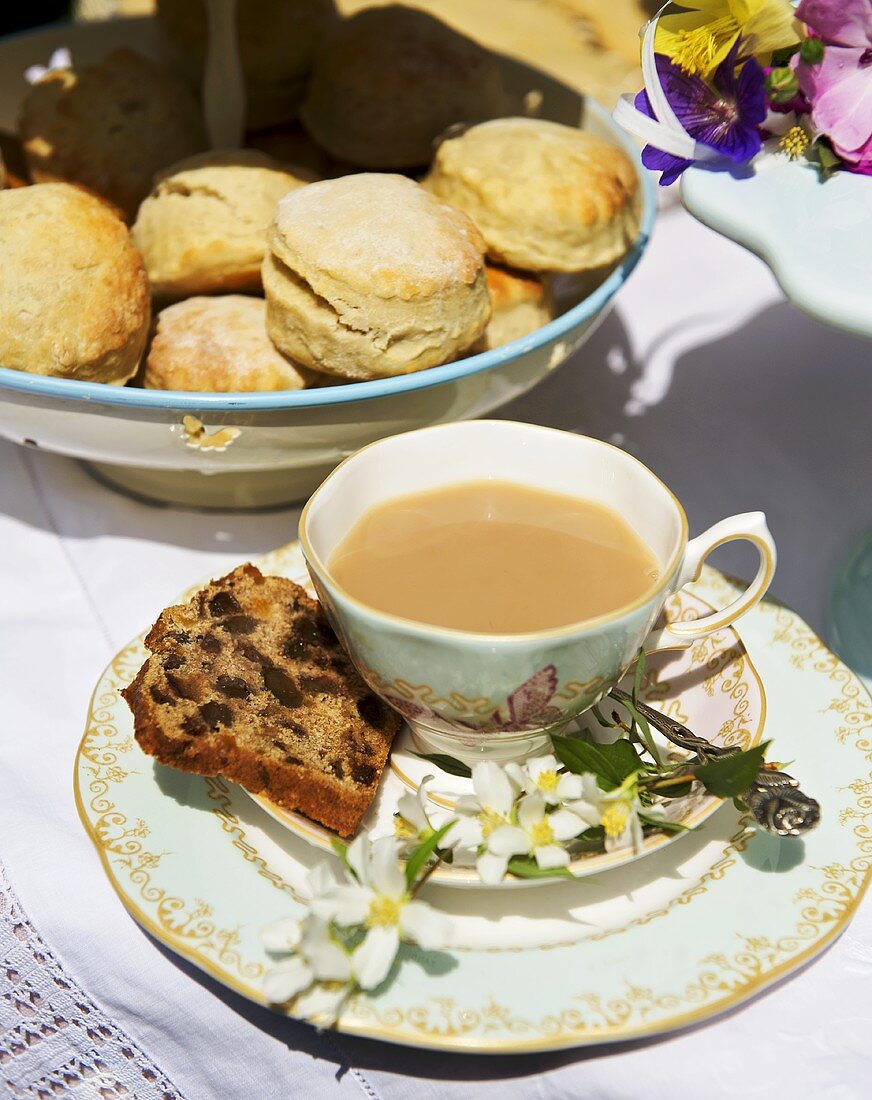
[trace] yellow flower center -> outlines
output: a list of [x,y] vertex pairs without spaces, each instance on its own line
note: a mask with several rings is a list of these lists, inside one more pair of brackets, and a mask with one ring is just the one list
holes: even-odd
[[782,137],[780,141],[780,147],[787,155],[789,159],[794,160],[803,155],[809,144],[809,137],[800,125],[795,125],[788,130]]
[[548,792],[552,792],[556,789],[558,781],[558,773],[554,770],[544,770],[538,774],[537,785],[541,790]]
[[398,923],[401,905],[397,900],[386,896],[377,896],[371,901],[365,920],[366,926],[371,928],[379,926],[391,927]]
[[600,817],[600,823],[604,829],[606,836],[612,838],[620,836],[626,827],[629,816],[629,808],[625,802],[614,802],[607,807]]
[[700,27],[677,31],[678,43],[673,55],[673,60],[689,75],[707,76],[714,68],[716,61],[724,46],[728,46],[740,30],[733,16],[726,15]]
[[404,818],[398,815],[394,817],[395,827],[395,836],[401,839],[409,839],[417,837],[417,830]]
[[543,819],[535,823],[530,832],[530,835],[533,847],[545,846],[551,844],[554,839],[554,833],[552,828],[547,819]]
[[506,823],[506,819],[496,811],[489,807],[487,807],[477,816],[481,825],[483,838],[488,838],[496,829]]

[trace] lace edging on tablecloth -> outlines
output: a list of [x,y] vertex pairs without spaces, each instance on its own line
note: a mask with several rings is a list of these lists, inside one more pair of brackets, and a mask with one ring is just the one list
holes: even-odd
[[183,1095],[122,1028],[115,1024],[65,972],[24,912],[0,863],[0,1085],[5,1084],[12,1097],[30,1100],[102,1098],[108,1099],[130,1097],[139,1100],[184,1100]]

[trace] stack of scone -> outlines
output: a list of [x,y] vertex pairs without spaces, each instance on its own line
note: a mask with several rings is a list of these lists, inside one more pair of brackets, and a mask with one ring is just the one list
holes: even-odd
[[497,57],[427,13],[397,5],[369,9],[341,21],[331,0],[238,0],[238,31],[248,98],[249,148],[208,152],[197,90],[205,54],[206,0],[158,0],[165,66],[123,49],[90,66],[49,71],[27,93],[20,112],[19,137],[30,184],[0,192],[0,366],[63,377],[164,389],[212,391],[285,390],[408,374],[511,341],[540,328],[556,314],[550,284],[553,274],[604,272],[624,254],[636,236],[636,173],[623,151],[576,128],[512,116]]

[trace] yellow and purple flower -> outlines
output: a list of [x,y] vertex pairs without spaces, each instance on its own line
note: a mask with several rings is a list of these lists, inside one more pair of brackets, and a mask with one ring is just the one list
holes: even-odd
[[[711,83],[687,72],[663,54],[655,55],[657,75],[667,100],[682,127],[697,143],[738,164],[748,162],[761,148],[759,127],[766,116],[765,75],[761,66],[752,57],[739,61],[741,39],[737,39],[715,71]],[[647,144],[641,158],[647,168],[661,172],[660,185],[673,183],[693,161]],[[657,119],[648,95],[644,89],[635,97],[635,107],[650,118]]]

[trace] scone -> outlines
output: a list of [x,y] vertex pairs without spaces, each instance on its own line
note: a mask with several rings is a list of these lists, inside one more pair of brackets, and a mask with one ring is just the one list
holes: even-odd
[[23,101],[18,125],[31,175],[35,182],[64,181],[78,183],[113,202],[131,222],[141,201],[148,193],[157,170],[206,148],[206,138],[198,104],[187,88],[159,66],[125,47],[79,72],[71,69],[51,71],[29,90]]
[[309,368],[356,380],[405,374],[440,364],[459,355],[479,338],[490,316],[480,233],[466,215],[445,204],[402,175],[364,173],[308,185],[286,196],[279,204],[263,269],[269,334],[277,347],[292,359]]
[[153,293],[162,300],[229,291],[259,292],[266,236],[280,198],[315,178],[309,171],[287,167],[255,149],[203,153],[173,165],[160,174],[150,194],[141,205],[132,231],[134,241],[144,257]]
[[549,121],[509,117],[482,123],[441,142],[424,185],[434,194],[464,211],[475,221],[487,243],[488,256],[495,261],[529,271],[578,271],[610,263],[625,253],[637,234],[638,220],[634,202],[638,179],[628,156],[615,145],[577,129]]
[[136,373],[148,333],[150,318],[150,299],[143,261],[131,242],[128,229],[104,202],[79,188],[65,184],[40,184],[0,191],[0,362],[6,368],[80,380],[122,384]]
[[487,284],[493,312],[482,339],[481,350],[489,350],[503,345],[537,330],[554,318],[555,310],[548,288],[542,280],[531,273],[515,271],[489,262],[486,267]]
[[238,392],[292,390],[303,388],[305,380],[299,370],[274,347],[266,332],[265,302],[260,298],[231,295],[214,297],[193,297],[163,309],[155,318],[155,331],[146,357],[143,378],[144,387],[154,389],[211,392]]
[[[317,51],[325,33],[338,17],[332,0],[237,0],[237,26],[240,57],[246,88],[247,126],[253,129],[270,126],[295,117]],[[206,51],[207,21],[205,0],[157,0],[157,22],[162,46],[168,63],[199,91]]]
[[263,576],[253,565],[245,565],[202,589],[186,604],[165,609],[145,640],[152,654],[123,694],[133,712],[135,735],[140,747],[164,764],[203,775],[222,775],[290,810],[297,810],[346,837],[356,829],[375,795],[393,738],[401,725],[398,715],[368,690],[340,645],[316,601],[290,579]]
[[329,36],[319,57],[299,115],[312,136],[336,158],[371,169],[397,169],[427,165],[432,158],[434,140],[451,124],[493,118],[505,111],[501,72],[496,58],[477,43],[423,11],[392,5],[365,9],[344,22]]

